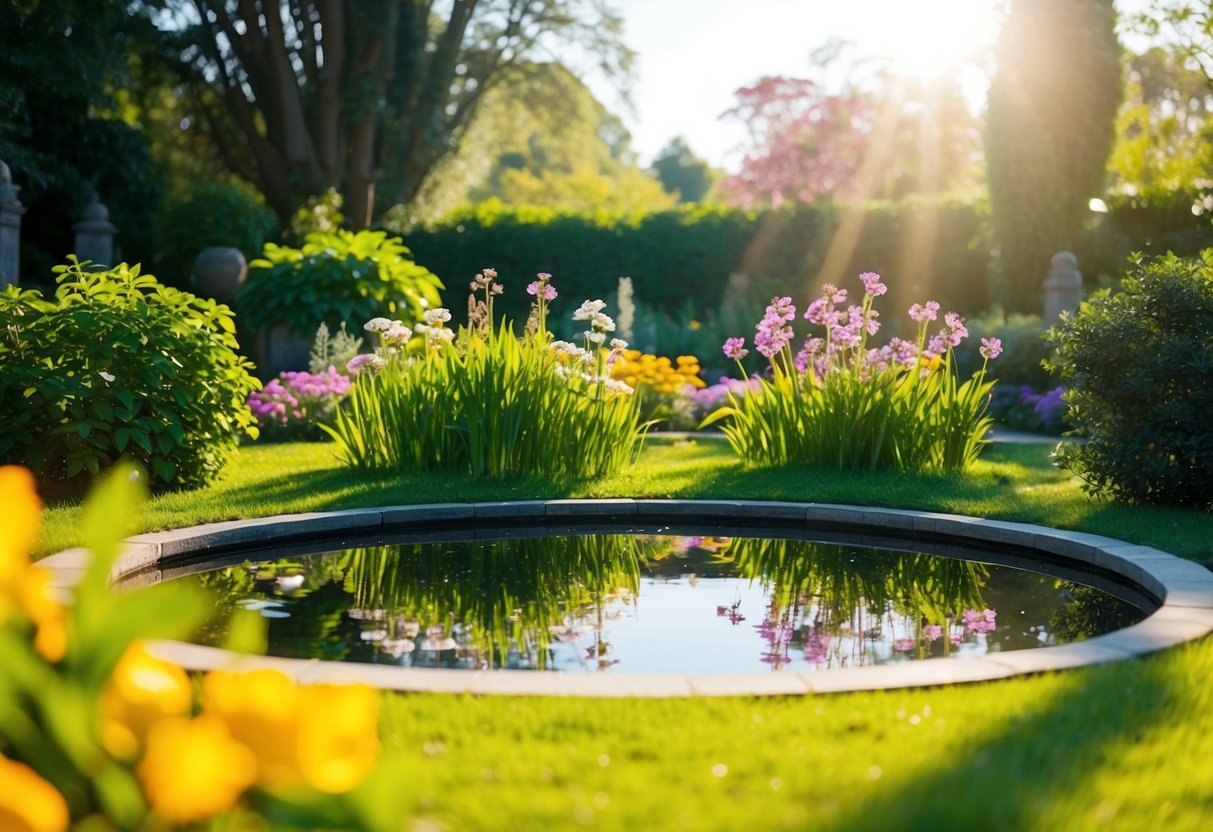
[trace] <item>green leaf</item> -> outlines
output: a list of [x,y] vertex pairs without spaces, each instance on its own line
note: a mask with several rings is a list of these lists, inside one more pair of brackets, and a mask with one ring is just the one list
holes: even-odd
[[110,569],[121,550],[122,541],[132,530],[137,507],[145,497],[146,490],[142,477],[134,467],[127,464],[118,464],[99,482],[86,502],[81,516],[80,531],[92,554],[88,569],[78,591],[77,606],[88,603],[92,596],[106,594]]

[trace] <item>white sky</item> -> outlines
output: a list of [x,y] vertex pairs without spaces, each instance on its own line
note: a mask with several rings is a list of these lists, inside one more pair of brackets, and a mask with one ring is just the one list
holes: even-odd
[[[958,73],[975,110],[981,109],[988,80],[983,71],[965,59],[994,41],[1005,0],[616,0],[626,20],[625,40],[638,54],[633,96],[635,113],[628,113],[608,83],[588,77],[587,81],[601,100],[624,119],[643,165],[675,136],[682,135],[695,153],[715,165],[735,168],[740,156],[736,151],[744,136],[742,125],[718,117],[735,103],[734,91],[767,75],[805,76],[810,73],[810,53],[833,37],[855,43],[854,55],[887,58],[895,69],[913,74]],[[1117,6],[1140,6],[1145,0],[1117,0]]]

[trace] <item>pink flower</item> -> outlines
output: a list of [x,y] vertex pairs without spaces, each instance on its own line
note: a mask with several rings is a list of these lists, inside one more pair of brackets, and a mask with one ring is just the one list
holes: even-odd
[[990,338],[982,338],[979,351],[983,358],[990,360],[996,359],[1001,354],[1002,350],[1001,340],[995,336]]
[[749,352],[745,347],[745,338],[739,337],[731,337],[725,340],[723,347],[723,352],[726,357],[733,360],[742,360]]
[[938,312],[940,308],[940,303],[933,301],[928,301],[924,306],[917,303],[913,304],[909,310],[909,316],[915,321],[919,323],[923,323],[936,320]]
[[912,639],[907,638],[894,641],[893,646],[893,650],[899,652],[910,652],[915,646],[915,641]]
[[871,272],[867,272],[860,275],[860,279],[864,285],[866,294],[873,297],[884,295],[887,291],[887,287],[881,281],[880,275]]
[[935,625],[926,625],[923,629],[923,634],[929,641],[933,642],[942,636],[943,630],[942,625]]

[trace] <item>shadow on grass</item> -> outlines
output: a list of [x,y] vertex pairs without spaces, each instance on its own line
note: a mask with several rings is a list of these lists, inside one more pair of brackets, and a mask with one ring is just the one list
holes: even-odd
[[[1073,822],[1078,818],[1049,816],[1054,804],[1069,801],[1086,822],[1094,826],[1117,806],[1101,803],[1109,796],[1083,790],[1122,749],[1142,739],[1151,729],[1174,719],[1179,699],[1166,658],[1121,662],[1070,675],[1040,707],[999,724],[990,733],[956,748],[928,770],[861,801],[862,805],[826,827],[837,832],[883,829],[910,830],[959,829],[979,821],[983,830],[1022,830],[1060,827],[1057,822]],[[1026,693],[1041,689],[1024,684],[1018,688]]]

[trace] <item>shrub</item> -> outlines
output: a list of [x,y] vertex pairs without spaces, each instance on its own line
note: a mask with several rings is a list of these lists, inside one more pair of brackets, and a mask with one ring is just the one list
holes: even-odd
[[0,341],[0,420],[6,427],[0,438],[0,461],[28,465],[53,494],[79,494],[89,479],[124,456],[144,465],[156,487],[193,487],[215,479],[235,449],[240,431],[256,435],[255,420],[244,401],[258,383],[248,374],[251,364],[238,355],[232,316],[227,307],[163,285],[134,266],[123,264],[107,271],[91,272],[73,258],[70,265],[56,267],[59,283],[54,302],[44,300],[39,292],[9,288],[0,298],[0,322],[7,328]]
[[328,419],[339,402],[348,392],[351,380],[332,366],[320,374],[303,371],[284,371],[265,385],[263,389],[251,393],[248,400],[250,409],[257,417],[263,439],[275,441],[311,440],[324,438],[325,434],[318,428],[319,420]]
[[249,261],[260,254],[267,241],[277,235],[278,219],[251,188],[240,184],[219,181],[199,184],[169,198],[166,202],[160,221],[162,248],[157,258],[157,267],[170,285],[182,288],[189,286],[194,260],[203,249],[212,246],[229,246],[239,249]]
[[235,305],[243,323],[266,330],[280,323],[296,334],[309,335],[319,323],[335,326],[340,323],[357,324],[383,312],[419,317],[428,309],[440,303],[438,291],[444,286],[432,272],[416,263],[401,239],[379,231],[340,231],[309,233],[301,249],[267,243],[263,257],[250,263],[249,277],[237,296]]
[[1213,506],[1213,424],[1208,417],[1213,410],[1213,250],[1206,250],[1200,258],[1184,259],[1171,255],[1150,260],[1135,258],[1119,292],[1100,291],[1050,333],[1059,350],[1053,366],[1065,386],[1070,415],[1086,443],[1063,445],[1057,461],[1082,478],[1091,493],[1132,502]]
[[573,317],[590,325],[583,347],[550,339],[546,326],[547,304],[557,293],[544,274],[528,288],[537,297],[527,335],[516,336],[505,321],[492,326],[496,274],[487,269],[474,285],[484,290],[485,300],[472,304],[472,319],[458,334],[446,326],[451,314],[443,308],[429,310],[415,327],[421,338],[400,322],[379,318],[368,322],[367,329],[379,334],[380,346],[376,352],[356,357],[349,366],[358,376],[328,431],[337,442],[340,456],[352,467],[377,471],[445,470],[491,477],[536,475],[557,478],[595,477],[617,472],[632,461],[646,427],[630,388],[609,377],[607,363],[627,345],[615,341],[609,351],[602,345],[615,323],[602,313],[603,301],[586,301]]
[[[881,327],[872,301],[887,291],[877,274],[865,272],[863,302],[841,309],[848,292],[827,284],[805,312],[805,318],[824,329],[823,337],[809,337],[797,353],[792,352],[794,308],[789,297],[774,298],[756,331],[755,348],[770,360],[771,378],[759,380],[759,386],[705,419],[704,426],[725,419],[723,430],[737,455],[748,464],[767,465],[803,464],[840,470],[877,469],[957,471],[969,466],[982,448],[991,421],[985,414],[993,382],[985,381],[986,365],[965,382],[959,382],[952,351],[968,334],[961,317],[947,312],[943,329],[928,340],[927,325],[938,317],[939,303],[915,304],[909,314],[918,325],[915,341],[893,338],[881,349],[867,349],[868,338]],[[739,361],[745,356],[744,339],[731,337],[723,347],[726,355]],[[996,357],[1002,348],[996,339],[987,339],[982,348],[985,361]]]

